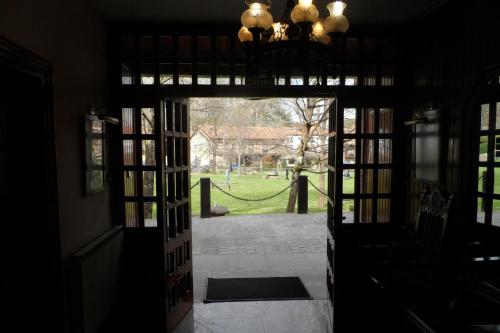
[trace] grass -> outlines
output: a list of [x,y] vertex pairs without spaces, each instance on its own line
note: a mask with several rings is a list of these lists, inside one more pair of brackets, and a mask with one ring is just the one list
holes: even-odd
[[[236,171],[232,173],[231,190],[227,189],[225,174],[219,174],[215,175],[211,174],[193,174],[191,177],[191,184],[195,184],[201,177],[208,177],[219,186],[223,189],[237,196],[245,198],[261,198],[270,196],[284,189],[289,185],[289,181],[285,179],[285,172],[279,172],[279,179],[262,179],[266,173],[261,173],[254,175],[243,175],[239,178]],[[212,206],[216,203],[228,207],[231,215],[271,214],[278,213],[285,213],[288,201],[290,191],[288,190],[276,197],[271,199],[259,202],[248,202],[235,199],[228,196],[217,189],[212,188],[211,193],[211,202]],[[319,199],[319,193],[309,184],[308,198],[309,196],[309,212],[322,212],[326,211],[326,201],[324,207],[319,207],[318,203]],[[200,215],[200,189],[197,185],[192,191],[191,195],[193,215]],[[305,172],[303,175],[307,175],[314,184],[319,188],[319,175]],[[354,186],[354,180],[346,180],[349,182]],[[325,174],[325,186],[326,188],[327,178]]]
[[[495,168],[493,182],[494,180],[494,193],[496,194],[500,194],[500,168]],[[487,170],[484,166],[479,168],[478,177],[478,192],[482,192],[483,186],[483,172]],[[500,200],[493,200],[493,210],[497,211],[500,210]],[[477,201],[481,201],[480,197]],[[480,208],[480,204],[478,203],[478,204]]]

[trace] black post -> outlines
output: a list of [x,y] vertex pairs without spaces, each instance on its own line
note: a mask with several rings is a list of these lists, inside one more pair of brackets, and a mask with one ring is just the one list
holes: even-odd
[[200,217],[203,218],[209,218],[211,215],[211,204],[210,206],[211,200],[211,192],[210,194],[211,189],[211,185],[210,178],[201,178],[200,181]]
[[308,212],[308,177],[306,176],[299,176],[298,179],[298,200],[297,213],[300,214],[307,214]]

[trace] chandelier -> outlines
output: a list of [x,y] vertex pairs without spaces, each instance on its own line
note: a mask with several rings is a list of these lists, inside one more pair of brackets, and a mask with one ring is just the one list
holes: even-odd
[[326,6],[330,15],[323,19],[319,17],[319,12],[312,0],[288,0],[286,9],[282,17],[274,23],[273,15],[268,11],[271,7],[271,1],[245,0],[249,8],[241,15],[242,26],[238,33],[238,37],[243,44],[246,58],[250,63],[277,67],[294,65],[304,67],[313,66],[326,62],[332,53],[335,36],[345,34],[349,27],[348,19],[342,14],[347,6],[343,1],[332,1]]

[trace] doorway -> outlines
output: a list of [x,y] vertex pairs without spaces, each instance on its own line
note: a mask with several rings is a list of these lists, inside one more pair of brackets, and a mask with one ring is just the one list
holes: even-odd
[[2,246],[1,255],[5,270],[0,278],[3,309],[7,309],[7,322],[1,322],[4,327],[16,327],[16,331],[28,331],[32,322],[36,324],[37,330],[42,328],[55,332],[62,332],[61,307],[61,270],[57,213],[57,202],[56,171],[53,119],[51,77],[51,67],[48,62],[5,40],[0,38],[0,131],[0,204],[3,217]]

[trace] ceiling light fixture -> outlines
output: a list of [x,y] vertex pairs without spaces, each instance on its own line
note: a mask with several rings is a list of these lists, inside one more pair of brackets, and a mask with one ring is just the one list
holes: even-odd
[[333,45],[334,36],[345,34],[349,27],[349,21],[344,15],[344,11],[347,6],[343,1],[332,1],[326,6],[331,14],[323,19],[319,18],[319,12],[313,0],[288,0],[285,12],[280,19],[273,23],[273,16],[269,11],[271,7],[271,1],[245,0],[248,7],[241,16],[242,27],[238,33],[238,37],[244,45],[246,57],[250,62],[262,65],[291,65],[306,66],[323,62],[329,55]]

